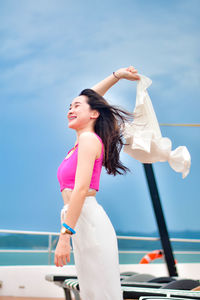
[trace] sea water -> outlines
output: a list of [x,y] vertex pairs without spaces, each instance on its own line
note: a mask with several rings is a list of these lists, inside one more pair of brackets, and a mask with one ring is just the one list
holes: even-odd
[[[39,236],[41,237],[22,235],[13,235],[8,235],[0,236],[0,266],[19,265],[43,265],[54,264],[54,253],[58,237],[53,237],[52,242],[52,248],[50,253],[48,253],[48,236]],[[157,249],[162,249],[160,241],[152,241],[130,240],[125,240],[121,239],[123,240],[118,240],[119,254],[119,260],[120,264],[135,264],[139,263],[142,258],[145,254]],[[175,259],[180,263],[196,263],[200,262],[200,243],[173,242],[172,247],[174,254]],[[30,253],[32,252],[24,253],[19,251],[31,251],[37,250],[46,251],[45,253]],[[157,259],[152,263],[163,263],[163,259]],[[73,250],[71,256],[70,264],[74,264]],[[14,250],[18,251],[18,252],[5,252],[8,250]],[[130,251],[134,251],[134,253],[130,253]],[[184,251],[185,253],[180,253]]]
[[[46,265],[50,264],[53,265],[54,263],[54,254],[51,255],[50,260],[48,253],[0,253],[0,266],[26,265]],[[121,253],[123,254],[119,254],[119,263],[122,264],[138,264],[143,256],[143,254],[127,254]],[[200,254],[178,254],[174,256],[178,263],[199,263],[200,261]],[[72,252],[70,261],[69,265],[74,264],[74,261],[73,254]],[[163,259],[158,259],[152,262],[153,263],[163,263]]]

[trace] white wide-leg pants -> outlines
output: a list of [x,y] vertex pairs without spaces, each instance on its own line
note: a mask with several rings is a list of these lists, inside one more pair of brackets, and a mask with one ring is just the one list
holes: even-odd
[[[80,295],[82,300],[123,300],[120,282],[120,276],[118,254],[118,249],[116,235],[115,231],[107,215],[102,206],[98,204],[95,197],[91,196],[86,198],[80,216],[75,227],[76,232],[72,237],[72,242],[73,246],[75,263],[80,289]],[[63,223],[68,206],[69,205],[65,205],[61,212],[61,220]]]

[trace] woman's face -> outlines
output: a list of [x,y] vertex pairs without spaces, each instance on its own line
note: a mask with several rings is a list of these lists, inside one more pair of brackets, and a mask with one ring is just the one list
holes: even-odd
[[84,128],[89,126],[91,123],[91,126],[94,122],[94,118],[95,120],[98,116],[98,112],[94,110],[92,110],[87,102],[87,97],[83,95],[76,97],[72,102],[70,106],[70,108],[67,115],[68,119],[68,127],[77,130],[84,129]]

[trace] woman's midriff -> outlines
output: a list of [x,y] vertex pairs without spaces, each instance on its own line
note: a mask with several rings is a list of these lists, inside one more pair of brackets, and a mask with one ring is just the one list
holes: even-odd
[[[73,190],[68,189],[64,189],[61,193],[63,198],[64,204],[65,205],[69,203],[70,201],[71,195]],[[90,189],[87,194],[86,197],[91,196],[96,196],[96,190],[92,189]]]

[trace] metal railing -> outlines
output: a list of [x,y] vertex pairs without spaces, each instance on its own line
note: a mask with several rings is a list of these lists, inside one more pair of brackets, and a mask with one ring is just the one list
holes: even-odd
[[0,249],[0,253],[39,253],[48,253],[48,263],[50,266],[51,262],[51,257],[53,252],[54,252],[53,248],[52,239],[53,236],[59,236],[59,233],[55,232],[49,232],[35,231],[31,231],[13,230],[0,230],[0,233],[11,234],[21,234],[34,235],[38,235],[47,236],[48,238],[48,248],[45,250],[37,250],[33,249],[29,250],[19,249],[11,249],[13,250],[5,249]]
[[[60,233],[56,232],[31,231],[15,230],[8,230],[0,229],[0,234],[17,234],[38,235],[47,236],[48,238],[48,245],[47,249],[43,250],[38,250],[32,249],[28,250],[22,249],[0,249],[0,253],[48,253],[48,264],[50,265],[51,264],[51,260],[52,254],[56,251],[52,248],[56,245],[53,242],[52,238],[57,236],[58,237]],[[118,241],[119,240],[128,240],[149,241],[160,241],[160,237],[153,237],[131,236],[117,236]],[[176,238],[170,238],[170,241],[173,242],[195,243],[199,243],[200,245],[200,239],[196,239]],[[145,253],[148,251],[142,250],[119,250],[119,253],[128,254],[140,254]],[[174,254],[199,254],[200,256],[200,251],[174,251]]]

